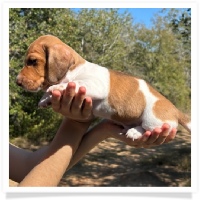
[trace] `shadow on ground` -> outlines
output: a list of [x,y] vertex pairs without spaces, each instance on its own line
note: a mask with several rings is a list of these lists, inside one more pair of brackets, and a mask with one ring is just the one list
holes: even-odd
[[150,186],[161,187],[168,187],[191,186],[191,154],[190,135],[185,132],[178,132],[176,138],[170,143],[161,145],[157,147],[148,149],[137,149],[124,144],[124,143],[111,139],[104,141],[98,145],[77,164],[64,175],[59,185],[60,187],[69,186],[136,186],[146,187]]
[[[77,164],[64,175],[59,185],[61,187],[72,186],[76,187],[81,186],[110,186],[129,187],[127,186],[136,187],[146,187],[150,186],[159,187],[172,187],[191,186],[191,145],[190,134],[184,131],[179,131],[175,139],[169,143],[158,146],[154,148],[146,149],[136,149],[114,139],[108,139],[100,143]],[[11,142],[20,147],[31,150],[35,150],[39,148],[41,144],[36,145],[29,142],[22,138],[17,138]],[[16,183],[10,182],[10,186],[16,186]],[[41,145],[46,145],[46,143]]]

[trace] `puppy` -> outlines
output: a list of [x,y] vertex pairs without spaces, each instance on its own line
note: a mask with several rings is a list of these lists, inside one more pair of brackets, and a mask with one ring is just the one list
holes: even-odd
[[17,84],[25,89],[29,91],[36,92],[40,90],[46,91],[39,103],[39,107],[47,107],[51,102],[51,92],[54,90],[64,90],[68,83],[72,81],[76,83],[77,89],[81,86],[85,86],[87,91],[87,95],[93,99],[93,114],[96,116],[112,120],[124,126],[127,130],[126,136],[133,139],[137,139],[147,130],[151,131],[157,127],[161,127],[164,123],[168,123],[172,129],[177,127],[179,123],[190,132],[191,131],[190,122],[190,118],[177,109],[173,104],[143,80],[120,72],[114,71],[87,61],[71,48],[56,37],[49,35],[38,37],[28,48],[25,59],[25,64],[17,77]]

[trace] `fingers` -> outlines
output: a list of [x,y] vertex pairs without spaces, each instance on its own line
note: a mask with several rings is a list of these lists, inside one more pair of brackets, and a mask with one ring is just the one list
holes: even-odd
[[76,87],[75,83],[71,82],[69,82],[66,89],[65,88],[63,95],[61,103],[60,101],[61,107],[61,108],[64,112],[65,111],[66,114],[71,112],[71,107],[73,100],[75,96],[75,91]]
[[67,87],[63,92],[56,90],[52,91],[52,107],[54,111],[59,112],[60,112],[61,108],[63,111],[64,109],[66,113],[69,113],[70,111],[70,107],[75,94],[75,87],[76,87],[75,83],[71,82],[67,85]]
[[156,142],[158,138],[160,133],[161,133],[162,130],[159,128],[155,128],[151,134],[148,139],[145,143],[146,145],[150,145],[154,143],[155,143],[155,140]]
[[139,138],[135,140],[134,141],[129,138],[126,138],[125,135],[122,135],[120,139],[120,137],[116,138],[119,139],[127,144],[136,148],[142,148],[140,147],[149,148],[155,146],[160,145],[164,143],[167,143],[174,139],[176,135],[177,130],[174,127],[170,132],[170,127],[169,125],[165,123],[161,128],[156,128],[151,132],[152,131],[147,131]]
[[169,130],[170,126],[167,124],[165,124],[161,127],[163,128],[155,128],[152,132],[149,138],[143,145],[144,148],[151,148],[149,147],[160,145],[164,143],[166,139],[169,134]]
[[52,92],[52,98],[51,103],[52,101],[52,107],[54,111],[59,111],[60,107],[60,103],[61,97],[62,95],[60,91],[55,90],[55,91]]
[[170,126],[168,124],[164,124],[160,130],[159,134],[158,132],[158,136],[157,139],[154,141],[154,145],[159,145],[164,143],[169,134],[169,130]]
[[136,148],[140,148],[144,146],[144,144],[146,144],[149,139],[151,135],[151,132],[150,131],[146,131],[142,136],[142,137],[133,141],[132,146],[134,146]]
[[167,137],[164,143],[167,143],[174,139],[176,135],[177,131],[177,129],[175,128],[173,128]]
[[73,113],[75,115],[79,115],[80,112],[82,108],[85,97],[86,91],[85,87],[80,87],[77,94],[75,94],[73,101],[73,103],[70,109],[71,109],[71,113]]
[[71,115],[75,117],[78,121],[87,121],[91,119],[92,117],[92,99],[90,97],[86,97],[86,88],[84,87],[80,87],[77,94],[75,96],[71,105]]
[[92,119],[92,100],[90,97],[86,97],[86,88],[81,86],[76,94],[76,84],[73,82],[69,82],[66,88],[63,92],[57,91],[57,90],[52,92],[52,107],[54,111],[58,112],[63,115],[72,119],[83,121],[85,121],[87,119]]
[[89,118],[87,117],[91,116],[92,108],[92,99],[90,97],[86,97],[84,101],[82,113],[83,118]]
[[148,148],[154,146],[160,145],[164,143],[167,143],[174,139],[176,135],[177,130],[174,127],[169,133],[170,127],[167,123],[163,124],[162,128],[157,128],[153,130],[152,134],[146,143],[144,143],[143,147]]

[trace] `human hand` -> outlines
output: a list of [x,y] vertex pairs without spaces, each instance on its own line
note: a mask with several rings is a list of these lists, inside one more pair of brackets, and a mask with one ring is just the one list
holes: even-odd
[[52,93],[52,107],[54,111],[59,113],[63,115],[68,118],[81,122],[85,122],[89,121],[93,118],[92,111],[92,100],[90,97],[86,97],[86,88],[82,86],[79,89],[77,93],[75,92],[76,84],[73,82],[69,82],[65,90],[62,92],[55,90]]
[[167,143],[174,139],[176,135],[177,130],[175,128],[173,129],[169,132],[170,127],[169,125],[165,123],[161,128],[155,128],[152,132],[148,131],[147,131],[139,138],[133,141],[131,138],[127,138],[127,137],[124,132],[123,127],[115,124],[113,122],[107,121],[105,120],[103,123],[104,129],[108,131],[104,134],[108,134],[108,137],[111,137],[122,141],[131,146],[133,146],[137,148],[143,148],[141,147],[148,148],[163,144],[163,143]]
[[173,128],[170,132],[170,126],[167,124],[165,122],[161,128],[155,128],[152,132],[148,131],[147,131],[143,134],[141,138],[137,138],[139,139],[133,141],[131,145],[137,148],[142,148],[140,147],[147,148],[151,148],[151,147],[160,145],[164,143],[167,143],[174,139],[176,135],[177,129]]

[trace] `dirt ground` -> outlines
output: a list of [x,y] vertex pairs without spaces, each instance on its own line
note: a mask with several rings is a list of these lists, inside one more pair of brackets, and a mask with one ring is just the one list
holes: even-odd
[[[168,144],[164,144],[154,148],[146,149],[136,149],[114,139],[108,139],[100,143],[77,164],[64,175],[59,185],[60,187],[79,186],[111,186],[118,187],[129,186],[140,187],[138,186],[146,187],[150,186],[161,187],[166,187],[170,186],[172,187],[191,186],[191,145],[190,134],[184,131],[178,131],[176,138]],[[16,140],[15,144],[20,146],[26,149],[27,143],[26,145]],[[37,149],[38,147],[28,145],[31,149]],[[10,181],[10,186],[14,186],[17,184]]]

